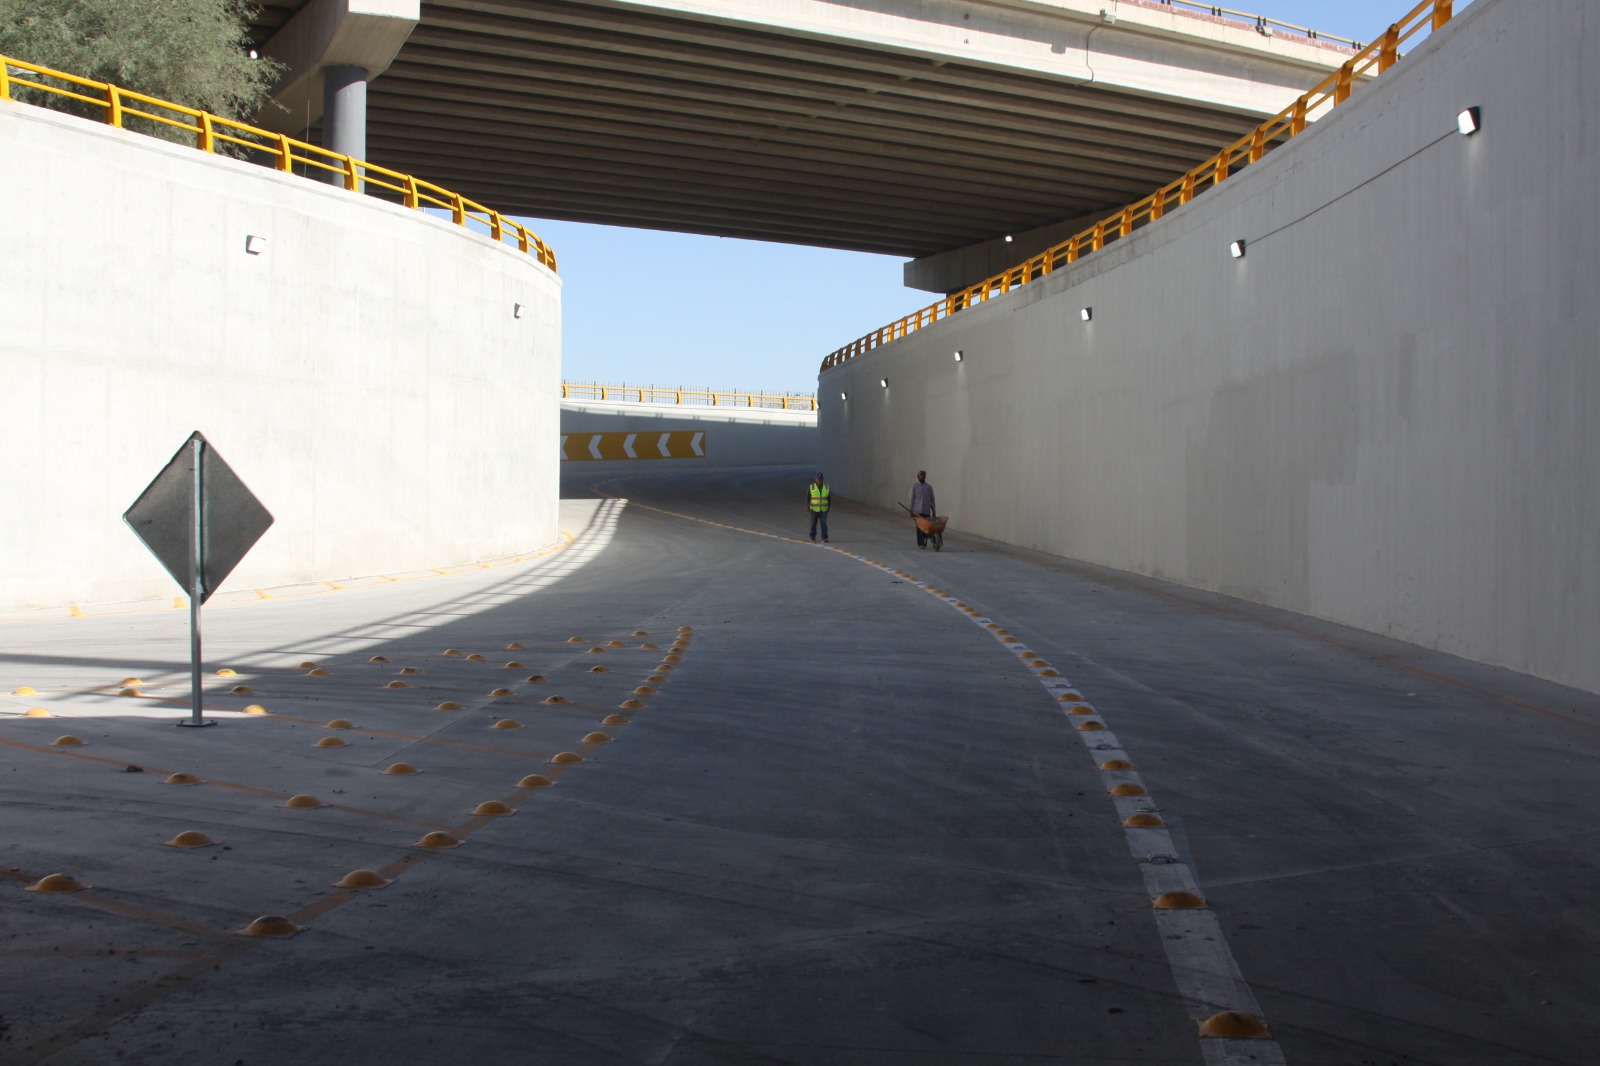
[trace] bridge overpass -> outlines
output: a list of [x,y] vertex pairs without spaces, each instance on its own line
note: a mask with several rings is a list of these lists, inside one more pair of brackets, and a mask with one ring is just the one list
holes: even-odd
[[[1217,16],[1195,4],[1089,0],[925,0],[883,3],[755,0],[445,0],[420,6],[413,0],[267,0],[255,27],[260,49],[291,67],[278,92],[284,109],[265,111],[258,121],[292,134],[321,124],[326,100],[366,124],[340,143],[333,119],[325,125],[340,150],[447,185],[508,213],[924,257],[1014,235],[1021,241],[1005,253],[1038,251],[1030,231],[1105,213],[1197,164],[1334,70],[1351,55],[1342,42]],[[974,278],[947,279],[948,265],[912,282],[946,292]]]

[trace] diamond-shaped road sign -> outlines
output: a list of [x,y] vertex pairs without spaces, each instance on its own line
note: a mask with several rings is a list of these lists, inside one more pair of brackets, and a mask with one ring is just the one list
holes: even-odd
[[[200,603],[204,603],[273,522],[273,518],[198,430],[189,438],[122,517],[178,583]],[[196,546],[199,550],[199,584],[195,580]]]

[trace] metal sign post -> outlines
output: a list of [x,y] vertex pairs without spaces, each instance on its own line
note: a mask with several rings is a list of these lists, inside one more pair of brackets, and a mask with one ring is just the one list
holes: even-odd
[[274,520],[201,433],[195,431],[123,516],[133,531],[189,595],[192,711],[190,718],[176,724],[199,728],[215,724],[203,718],[200,608]]
[[193,523],[191,529],[191,554],[192,560],[190,597],[191,651],[191,685],[192,711],[190,720],[176,723],[183,726],[200,727],[214,724],[203,719],[202,684],[202,651],[200,627],[200,608],[206,597],[204,586],[204,458],[205,440],[197,431],[188,442],[191,450]]

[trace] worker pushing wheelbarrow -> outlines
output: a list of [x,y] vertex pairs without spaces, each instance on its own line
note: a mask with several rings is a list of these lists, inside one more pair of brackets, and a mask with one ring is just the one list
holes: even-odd
[[943,540],[942,535],[948,520],[948,516],[925,516],[912,513],[901,503],[902,508],[907,510],[915,521],[918,531],[918,547],[925,547],[930,544],[936,552],[942,550]]
[[899,504],[915,521],[917,529],[917,546],[924,549],[931,543],[935,551],[942,550],[943,532],[949,517],[937,515],[932,484],[926,482],[926,471],[918,471],[916,480],[911,487],[910,506]]

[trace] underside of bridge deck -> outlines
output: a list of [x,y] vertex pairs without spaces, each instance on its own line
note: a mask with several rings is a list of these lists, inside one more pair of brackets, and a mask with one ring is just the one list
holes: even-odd
[[[1104,65],[1128,61],[1131,30],[1011,11],[963,24],[938,4],[918,7],[931,40],[992,40],[1044,58],[1046,69],[1010,68],[981,56],[848,39],[840,34],[605,0],[442,0],[422,4],[420,21],[388,70],[370,84],[367,158],[439,183],[509,214],[787,242],[917,257],[1122,206],[1191,167],[1259,121],[1259,111],[1129,89],[1106,76]],[[266,0],[255,35],[264,45],[306,0]],[[1209,78],[1250,58],[1215,49],[1194,68]],[[286,131],[317,130],[315,113],[277,119]],[[1327,68],[1296,56],[1306,86]],[[1291,66],[1287,50],[1268,60]],[[1198,50],[1168,41],[1151,47]]]

